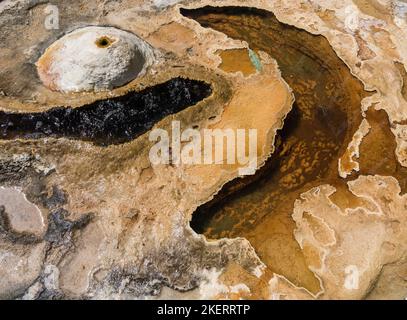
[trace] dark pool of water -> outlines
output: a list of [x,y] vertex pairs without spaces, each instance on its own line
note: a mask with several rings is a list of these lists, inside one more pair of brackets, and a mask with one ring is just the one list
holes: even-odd
[[[241,216],[236,215],[235,220],[225,212],[226,208],[242,206],[239,195],[231,195],[230,203],[218,204],[220,198],[225,202],[225,196],[244,186],[243,194],[258,194],[257,200],[252,206],[261,206],[264,195],[274,194],[274,199],[268,205],[268,209],[257,212],[247,220],[250,226],[277,208],[280,198],[287,193],[300,188],[310,182],[319,181],[328,176],[337,176],[337,171],[333,173],[339,157],[361,121],[360,110],[361,100],[366,94],[360,81],[352,76],[346,65],[340,60],[324,37],[312,35],[305,31],[279,22],[271,12],[250,8],[228,7],[219,8],[205,7],[200,9],[191,10],[181,9],[182,14],[196,20],[202,25],[222,32],[233,38],[247,41],[253,50],[267,52],[277,61],[283,77],[293,90],[296,100],[293,109],[277,139],[277,149],[274,155],[255,177],[235,181],[228,185],[215,200],[199,209],[194,215],[191,225],[197,231],[216,238],[222,235],[237,236],[242,230]],[[222,224],[221,216],[229,221]]]
[[182,14],[197,21],[204,27],[212,28],[225,34],[232,38],[246,41],[253,50],[266,52],[277,61],[283,77],[293,90],[296,100],[294,106],[276,140],[276,150],[265,166],[258,171],[255,176],[235,180],[227,184],[219,194],[211,201],[198,208],[192,217],[191,226],[195,231],[213,239],[240,237],[246,237],[272,272],[282,274],[295,284],[305,287],[314,292],[319,292],[319,282],[309,270],[300,248],[293,235],[295,224],[291,217],[295,200],[304,192],[315,186],[326,183],[345,183],[339,178],[337,164],[339,159],[361,122],[360,101],[367,95],[361,82],[351,74],[348,68],[335,53],[327,40],[322,36],[316,36],[297,28],[280,23],[272,13],[258,9],[235,7],[205,7],[197,10],[181,10]]
[[0,139],[12,139],[16,138],[33,139],[48,137],[64,137],[94,142],[99,145],[107,145],[124,143],[133,140],[153,127],[155,123],[170,115],[178,112],[201,101],[210,95],[212,91],[210,85],[201,81],[180,78],[176,78],[169,81],[144,90],[139,92],[132,92],[120,97],[102,100],[78,108],[62,107],[55,108],[45,112],[37,113],[9,113],[0,111]]

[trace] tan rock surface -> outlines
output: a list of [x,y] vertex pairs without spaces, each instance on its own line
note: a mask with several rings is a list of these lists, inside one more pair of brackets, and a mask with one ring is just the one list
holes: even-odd
[[[4,46],[0,47],[0,107],[3,112],[42,112],[57,106],[77,108],[86,104],[154,86],[180,76],[209,83],[213,94],[198,103],[155,123],[154,127],[170,130],[172,120],[179,120],[182,128],[258,128],[258,168],[262,167],[275,149],[276,131],[281,129],[293,103],[293,92],[281,76],[275,56],[256,49],[262,68],[257,70],[254,62],[241,55],[251,47],[250,43],[202,26],[196,21],[181,14],[179,8],[199,8],[206,5],[252,7],[273,12],[279,21],[327,38],[336,54],[371,94],[364,95],[355,118],[365,122],[354,123],[346,144],[338,147],[351,164],[350,170],[338,168],[338,160],[331,171],[332,183],[307,185],[285,203],[287,215],[271,213],[247,235],[211,241],[193,231],[189,225],[195,210],[215,197],[225,184],[240,176],[236,165],[151,165],[148,156],[152,144],[147,132],[128,143],[105,146],[73,139],[55,138],[0,140],[0,187],[19,188],[30,205],[40,207],[44,218],[44,232],[26,236],[2,223],[0,227],[0,298],[103,298],[130,299],[146,297],[206,298],[319,299],[403,298],[407,297],[406,272],[407,203],[406,144],[407,104],[404,85],[407,60],[407,19],[402,1],[290,1],[234,0],[158,1],[126,0],[118,2],[53,1],[60,13],[60,30],[47,30],[44,26],[46,4],[30,0],[6,1],[0,3],[0,32]],[[66,93],[53,91],[43,86],[35,71],[35,63],[47,47],[62,36],[78,28],[90,25],[110,25],[133,33],[151,45],[156,51],[156,61],[142,76],[121,87],[104,92]],[[311,95],[317,84],[299,80],[302,93]],[[285,185],[295,184],[304,174],[287,175]],[[344,72],[334,76],[351,83],[350,76]],[[339,172],[351,173],[353,169],[357,170],[345,180],[339,178]],[[236,56],[245,60],[240,64],[232,65]],[[28,230],[40,230],[37,223]],[[286,271],[287,262],[294,266]]]

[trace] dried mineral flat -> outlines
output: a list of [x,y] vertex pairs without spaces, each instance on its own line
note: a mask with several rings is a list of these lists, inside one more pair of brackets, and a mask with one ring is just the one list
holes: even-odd
[[[212,0],[156,1],[130,0],[116,1],[54,0],[51,4],[30,0],[0,2],[0,123],[0,202],[2,217],[0,228],[0,298],[48,299],[59,298],[248,299],[377,299],[406,297],[407,251],[406,195],[407,185],[407,103],[406,98],[407,32],[407,7],[404,1],[301,0]],[[192,128],[203,136],[205,129],[257,130],[255,175],[241,180],[241,165],[224,163],[196,164],[153,164],[148,154],[155,143],[148,137],[155,128],[171,133],[175,121],[182,130]],[[121,112],[126,105],[121,99],[136,95],[139,99],[135,109],[143,130],[125,133],[126,139],[105,144],[98,142],[94,131],[109,124],[107,134],[123,133],[128,124],[134,114]],[[199,212],[202,234],[196,233],[189,223]],[[210,221],[210,204],[217,204],[222,214]],[[54,13],[59,14],[59,26],[46,24]],[[26,113],[16,128],[14,113]],[[163,113],[167,102],[179,107]],[[39,120],[42,116],[53,122],[51,127]],[[7,135],[10,128],[19,135]],[[82,112],[96,105],[101,108]]]

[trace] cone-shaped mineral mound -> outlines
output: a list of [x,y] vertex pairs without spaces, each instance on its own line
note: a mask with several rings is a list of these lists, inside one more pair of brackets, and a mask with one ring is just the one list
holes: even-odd
[[110,27],[91,27],[78,29],[64,36],[52,44],[39,59],[37,63],[37,68],[39,76],[45,86],[55,91],[72,92],[89,91],[93,90],[97,91],[111,89],[126,84],[140,75],[151,65],[154,59],[154,54],[152,49],[148,44],[132,33]]

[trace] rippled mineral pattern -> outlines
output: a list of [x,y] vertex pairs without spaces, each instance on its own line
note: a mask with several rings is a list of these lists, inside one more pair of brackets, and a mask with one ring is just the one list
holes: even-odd
[[[0,299],[279,299],[286,300],[369,299],[407,299],[407,0],[168,0],[74,1],[2,0],[0,8]],[[209,131],[256,132],[256,144],[253,150],[245,143],[242,151],[256,153],[255,166],[244,174],[239,161],[185,162],[174,141],[191,147]],[[168,162],[153,162],[152,153],[157,147],[156,132],[168,137]],[[226,141],[215,140],[214,150]],[[201,143],[191,151],[205,149]],[[180,142],[176,132],[183,132]]]

